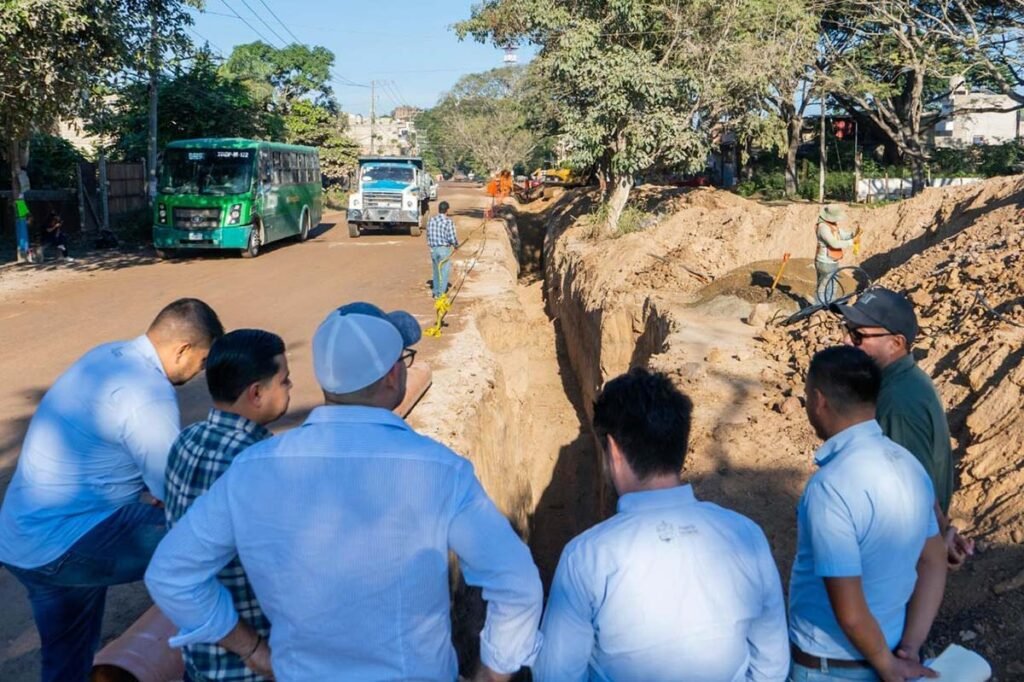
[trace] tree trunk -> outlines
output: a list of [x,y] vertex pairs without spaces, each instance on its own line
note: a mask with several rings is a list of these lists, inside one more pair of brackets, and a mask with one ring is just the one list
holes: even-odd
[[925,159],[919,154],[908,155],[911,166],[912,174],[912,186],[911,195],[915,196],[925,189],[926,185],[925,180]]
[[628,201],[634,182],[633,174],[619,174],[614,176],[607,202],[608,209],[607,222],[605,226],[606,234],[611,235],[615,234],[623,211]]
[[800,144],[803,120],[794,110],[791,114],[787,124],[786,137],[787,149],[785,173],[785,196],[791,198],[796,196],[799,191],[799,185],[797,163],[797,152]]

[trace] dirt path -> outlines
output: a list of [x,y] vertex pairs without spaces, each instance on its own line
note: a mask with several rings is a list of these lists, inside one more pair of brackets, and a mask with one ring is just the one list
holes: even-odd
[[[0,274],[0,381],[0,499],[12,477],[20,444],[37,402],[55,378],[86,350],[100,343],[139,335],[162,305],[181,296],[198,296],[213,305],[227,328],[262,327],[281,334],[286,341],[295,387],[289,413],[274,427],[281,430],[298,424],[321,399],[312,374],[309,341],[326,312],[348,300],[369,300],[386,309],[406,308],[427,326],[433,321],[433,308],[426,283],[431,274],[425,241],[398,234],[348,238],[342,213],[327,214],[309,242],[274,245],[254,260],[217,256],[159,262],[141,252],[103,259],[87,258],[63,267],[5,268]],[[9,573],[0,569],[0,681],[9,682],[38,679],[38,641],[23,589]],[[108,597],[104,639],[121,632],[147,606],[148,598],[140,584],[113,589]],[[478,226],[485,199],[478,188],[453,184],[441,187],[441,198],[450,202],[461,234]],[[179,391],[184,424],[202,418],[210,405],[201,377]],[[423,341],[417,361],[430,362],[445,341]],[[450,314],[448,332],[459,328],[459,309]]]

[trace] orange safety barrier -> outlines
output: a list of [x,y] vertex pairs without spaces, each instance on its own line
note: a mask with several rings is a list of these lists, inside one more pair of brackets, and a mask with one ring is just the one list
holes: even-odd
[[[168,640],[178,629],[153,605],[119,637],[108,644],[96,655],[89,682],[177,682],[183,678],[184,668],[180,650],[169,647]],[[422,363],[407,369],[407,386],[405,399],[393,412],[404,418],[410,413],[432,384],[432,370],[428,364]]]

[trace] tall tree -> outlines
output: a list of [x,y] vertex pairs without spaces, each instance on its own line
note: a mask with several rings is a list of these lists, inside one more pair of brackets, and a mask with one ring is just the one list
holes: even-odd
[[279,49],[258,41],[253,43],[236,46],[222,68],[224,74],[242,80],[252,89],[254,95],[264,100],[268,107],[282,115],[287,115],[295,103],[304,99],[311,100],[322,106],[336,106],[330,82],[334,56],[332,52],[325,47],[295,44]]
[[318,147],[322,175],[332,181],[339,181],[346,176],[356,167],[359,154],[359,144],[345,133],[346,122],[343,116],[330,108],[305,100],[298,100],[293,105],[291,110],[285,120],[285,139],[291,143]]
[[484,175],[497,171],[527,164],[543,141],[540,135],[526,125],[529,103],[525,98],[527,90],[527,71],[525,67],[506,67],[462,77],[431,111],[421,115],[417,121],[417,130],[427,141],[433,159],[442,171],[452,172],[458,168],[467,168]]
[[18,169],[27,164],[28,140],[34,131],[52,129],[59,120],[73,118],[89,109],[88,92],[114,73],[143,69],[152,36],[150,23],[154,19],[161,48],[170,49],[188,43],[182,29],[191,22],[185,6],[202,6],[200,0],[5,0],[0,6],[0,137],[8,141],[12,190],[18,191]]
[[752,22],[753,8],[769,0],[616,0],[487,0],[474,8],[470,19],[455,26],[461,38],[467,35],[501,45],[529,41],[541,47],[534,63],[539,75],[547,82],[572,165],[579,168],[595,167],[603,179],[608,209],[607,230],[614,231],[632,189],[636,173],[658,164],[699,170],[706,162],[711,130],[759,85],[749,77],[760,58],[759,29]]
[[[202,48],[191,61],[177,64],[172,72],[161,75],[158,84],[159,98],[162,104],[158,110],[157,138],[160,149],[172,140],[205,137],[278,138],[283,132],[283,123],[279,117],[267,111],[243,83],[220,75],[217,65],[208,50]],[[103,98],[104,104],[93,111],[86,128],[89,132],[109,141],[105,151],[115,157],[131,161],[144,157],[146,152],[148,120],[147,82],[129,81]]]
[[[900,156],[911,166],[915,194],[924,187],[926,162],[931,158],[927,134],[940,119],[961,113],[940,107],[950,90],[950,84],[964,78],[970,81],[998,82],[1001,75],[1021,72],[1020,0],[997,4],[986,0],[831,0],[822,23],[822,54],[830,68],[818,70],[819,85],[854,115],[866,116],[892,143]],[[1013,78],[1004,78],[1002,91],[1016,97]],[[1012,49],[999,49],[1012,44]]]

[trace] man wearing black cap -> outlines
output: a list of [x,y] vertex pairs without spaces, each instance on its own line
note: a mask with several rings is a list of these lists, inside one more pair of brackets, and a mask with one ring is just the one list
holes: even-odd
[[930,378],[915,362],[910,350],[919,330],[912,304],[903,296],[886,288],[876,287],[864,292],[853,305],[833,304],[831,309],[843,317],[846,327],[845,343],[858,347],[870,356],[882,370],[882,384],[877,406],[877,419],[885,435],[911,452],[924,466],[934,485],[938,508],[936,512],[946,540],[951,567],[958,567],[973,551],[973,542],[962,537],[950,523],[947,515],[954,487],[953,465],[948,422],[937,392]]

